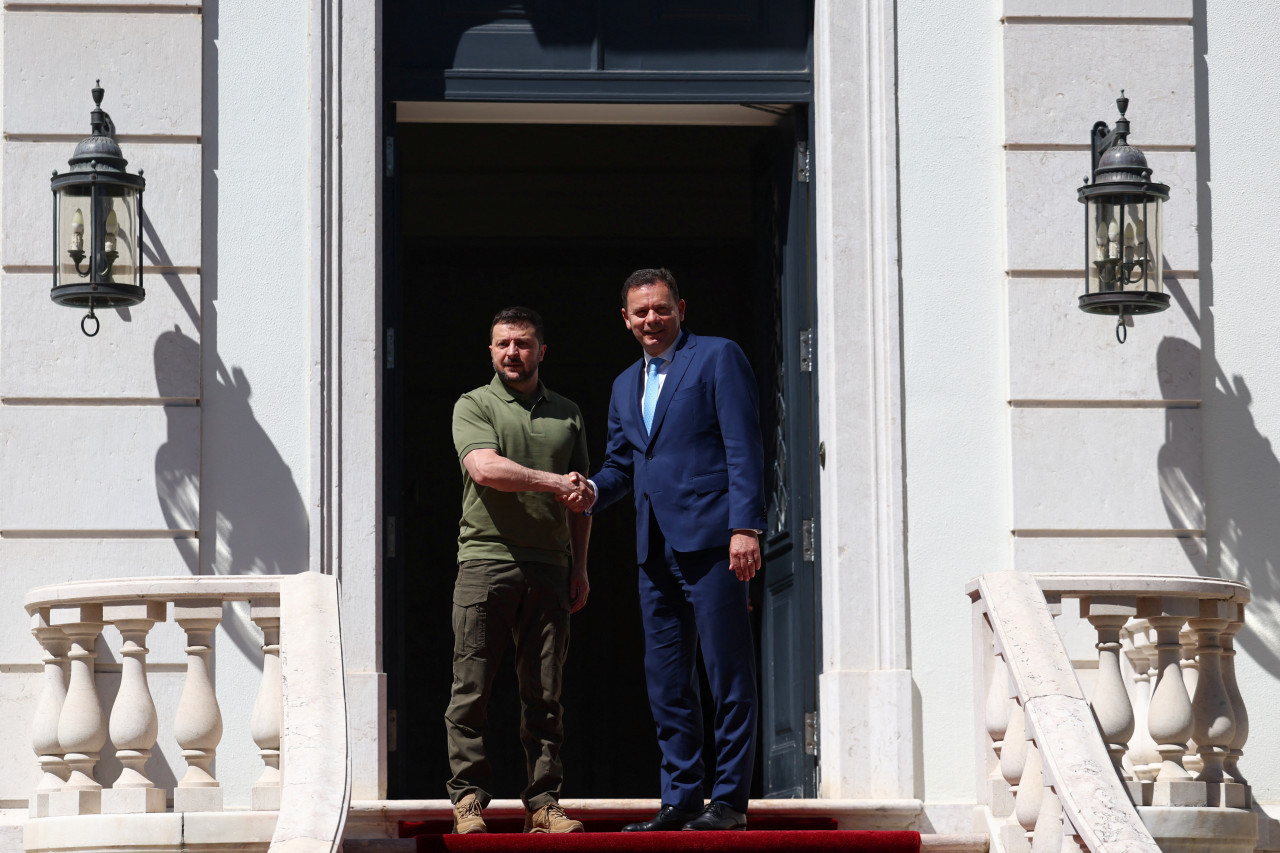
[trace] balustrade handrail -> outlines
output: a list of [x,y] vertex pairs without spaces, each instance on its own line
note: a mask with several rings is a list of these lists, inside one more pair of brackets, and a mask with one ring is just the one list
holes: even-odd
[[171,601],[216,598],[226,601],[242,601],[279,594],[282,582],[288,575],[260,576],[218,576],[131,578],[79,581],[47,585],[30,589],[24,598],[24,607],[30,615],[45,607],[63,607],[94,603],[109,603],[142,599]]
[[[1250,589],[1240,582],[1213,578],[1157,575],[1048,573],[1032,575],[1047,598],[1082,597],[1093,595],[1180,598],[1207,600],[1223,600],[1241,604],[1250,602]],[[971,595],[976,586],[976,579],[967,588]]]

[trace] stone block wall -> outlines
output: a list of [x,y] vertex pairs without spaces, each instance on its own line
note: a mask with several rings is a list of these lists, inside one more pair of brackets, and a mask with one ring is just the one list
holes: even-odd
[[[24,810],[36,776],[29,721],[39,691],[40,651],[23,616],[22,599],[28,589],[46,583],[122,576],[183,575],[198,573],[199,485],[201,462],[201,323],[203,20],[200,0],[4,3],[0,171],[0,622],[0,690],[7,721],[0,733],[0,806]],[[101,331],[94,339],[80,334],[80,313],[50,302],[51,172],[64,170],[77,143],[88,134],[94,80],[100,80],[130,171],[145,171],[145,302],[133,309],[100,311]],[[150,638],[152,681],[160,708],[162,735],[154,761],[181,769],[180,750],[164,736],[181,687],[182,637],[159,630]],[[108,628],[100,645],[98,683],[108,701],[119,679],[118,633]],[[118,762],[105,758],[98,779],[108,786],[119,771]]]
[[[1205,568],[1200,371],[1200,311],[1193,13],[1192,0],[1135,0],[1120,3],[1005,0],[1003,26],[1006,277],[1014,561],[1017,570],[1189,573]],[[1075,304],[1084,287],[1083,209],[1074,192],[1090,173],[1089,134],[1096,120],[1114,126],[1121,88],[1130,99],[1131,142],[1146,154],[1155,180],[1171,187],[1165,210],[1165,284],[1173,303],[1166,312],[1134,319],[1123,346],[1115,339],[1113,318],[1083,314]]]

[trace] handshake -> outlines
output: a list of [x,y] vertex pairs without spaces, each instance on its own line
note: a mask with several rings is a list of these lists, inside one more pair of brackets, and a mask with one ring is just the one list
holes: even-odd
[[556,492],[556,499],[571,511],[582,513],[590,510],[596,499],[595,492],[586,476],[578,472],[572,472],[561,478],[561,483]]

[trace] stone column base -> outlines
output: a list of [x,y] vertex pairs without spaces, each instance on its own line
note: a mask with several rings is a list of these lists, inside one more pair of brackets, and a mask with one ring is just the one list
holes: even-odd
[[1258,819],[1254,812],[1242,809],[1201,807],[1139,807],[1137,811],[1163,853],[1253,853],[1258,840]]

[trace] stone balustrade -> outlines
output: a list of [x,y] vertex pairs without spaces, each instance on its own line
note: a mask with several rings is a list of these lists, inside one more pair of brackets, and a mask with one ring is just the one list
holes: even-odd
[[[43,653],[44,677],[32,742],[42,776],[31,797],[23,844],[27,851],[270,849],[328,850],[337,845],[350,791],[346,762],[346,721],[336,583],[331,577],[306,573],[290,576],[123,579],[46,586],[30,591],[24,603]],[[262,678],[249,727],[264,767],[250,792],[251,810],[226,810],[215,762],[224,724],[209,666],[214,637],[227,602],[248,602],[250,619],[262,632]],[[185,634],[185,673],[171,731],[187,767],[170,792],[148,777],[147,763],[157,743],[158,716],[148,679],[148,634],[169,615]],[[113,703],[106,711],[93,668],[105,625],[120,631],[120,684]],[[103,778],[100,757],[109,739],[121,768],[114,779]],[[299,775],[289,777],[288,731],[300,732],[292,752]]]
[[[1233,639],[1243,626],[1249,591],[1243,584],[1204,578],[1119,575],[1031,575],[1008,572],[981,576],[968,586],[974,612],[975,659],[981,679],[977,701],[980,803],[994,851],[1166,851],[1252,851],[1257,841],[1257,820],[1241,763],[1248,732],[1247,713],[1235,676]],[[1097,667],[1090,699],[1086,699],[1052,618],[1070,598],[1078,599],[1080,616],[1096,631]]]

